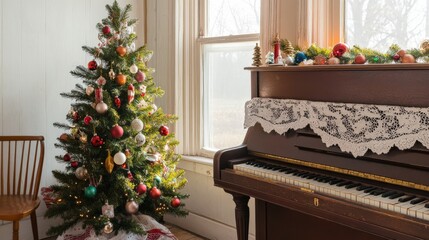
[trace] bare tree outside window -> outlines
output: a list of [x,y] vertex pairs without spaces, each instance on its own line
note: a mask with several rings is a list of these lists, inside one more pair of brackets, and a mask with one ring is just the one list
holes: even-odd
[[260,0],[207,0],[208,4],[207,12],[208,28],[207,36],[213,37],[216,36],[224,36],[244,34],[259,33],[260,11]]
[[421,42],[429,37],[429,0],[346,0],[346,11],[345,26],[346,40],[349,45],[358,45],[362,47],[366,47],[382,51],[386,51],[391,44],[397,44],[402,48],[407,49],[414,48],[418,48]]

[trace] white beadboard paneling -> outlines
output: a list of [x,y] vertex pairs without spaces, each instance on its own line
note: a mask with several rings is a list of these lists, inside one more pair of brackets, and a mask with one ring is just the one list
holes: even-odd
[[20,14],[22,7],[21,1],[15,0],[3,0],[3,11],[2,15],[3,19],[3,27],[2,31],[3,43],[2,49],[3,53],[3,66],[2,93],[3,101],[2,118],[3,134],[20,134],[20,114],[22,107],[22,99],[20,96],[24,93],[22,87],[24,83],[22,81],[22,67],[21,63],[22,51],[22,18]]

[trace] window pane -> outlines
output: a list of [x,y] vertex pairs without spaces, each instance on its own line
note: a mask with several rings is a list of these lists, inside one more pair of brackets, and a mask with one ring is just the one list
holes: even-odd
[[421,42],[429,36],[429,0],[346,0],[346,40],[349,45],[358,45],[362,47],[368,47],[377,50],[386,51],[391,44],[396,44],[405,49],[418,48]]
[[255,33],[259,33],[260,19],[260,0],[207,0],[207,36],[211,37],[218,36],[224,36]]
[[239,43],[209,44],[203,46],[204,56],[203,55],[204,74],[204,148],[221,149],[238,145],[242,143],[246,131],[243,127],[244,119],[244,103],[250,99],[250,72],[244,69],[244,67],[250,66],[255,42],[243,42]]

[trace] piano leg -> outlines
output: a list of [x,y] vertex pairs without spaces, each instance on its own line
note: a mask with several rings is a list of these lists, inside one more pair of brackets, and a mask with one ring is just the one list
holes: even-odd
[[247,240],[248,238],[249,222],[249,211],[248,202],[250,198],[249,196],[244,195],[233,192],[226,191],[226,192],[231,194],[236,205],[235,210],[236,226],[237,232],[237,236],[238,240]]

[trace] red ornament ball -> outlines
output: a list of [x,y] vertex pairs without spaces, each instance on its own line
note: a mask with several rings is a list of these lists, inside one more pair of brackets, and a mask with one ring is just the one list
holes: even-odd
[[96,70],[98,66],[97,62],[94,60],[93,60],[89,62],[88,65],[88,69],[91,70]]
[[80,118],[80,116],[78,112],[76,110],[74,113],[73,111],[72,117],[74,122],[78,122],[78,121]]
[[163,136],[167,136],[169,133],[169,128],[166,126],[161,126],[159,129],[159,133]]
[[354,63],[357,64],[364,64],[366,61],[366,59],[364,55],[362,54],[358,54],[355,56]]
[[173,208],[176,208],[180,206],[181,202],[179,198],[175,196],[171,201],[170,203]]
[[344,56],[342,55],[348,51],[348,46],[346,44],[342,43],[339,43],[335,45],[332,52],[333,55],[338,58]]
[[71,160],[71,157],[69,153],[67,153],[63,156],[63,160],[67,162]]
[[140,195],[144,194],[147,190],[147,186],[143,183],[139,183],[136,188],[136,192]]
[[73,161],[69,164],[71,164],[71,167],[76,168],[77,168],[79,164],[77,161]]
[[396,53],[393,57],[394,62],[395,61],[399,61],[401,57],[397,54]]
[[127,164],[125,163],[121,165],[122,169],[127,169]]
[[105,35],[109,35],[111,32],[111,30],[109,26],[104,26],[102,29],[103,34]]
[[156,187],[153,187],[150,191],[150,193],[149,194],[152,199],[159,199],[161,195],[161,191]]
[[91,138],[91,144],[95,147],[99,147],[103,145],[104,144],[104,140],[96,134]]
[[88,116],[85,116],[84,120],[84,124],[87,125],[88,125],[92,122],[93,118],[92,117],[87,115]]
[[117,96],[115,96],[114,101],[116,107],[119,108],[121,107],[121,101],[119,97]]
[[111,130],[111,133],[112,137],[117,139],[122,137],[124,132],[123,128],[117,124],[116,125],[115,124]]

